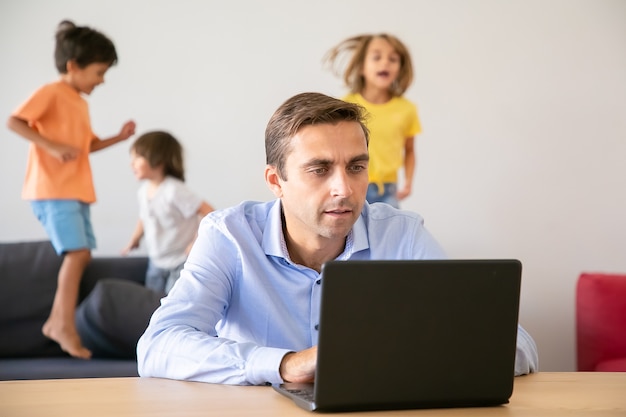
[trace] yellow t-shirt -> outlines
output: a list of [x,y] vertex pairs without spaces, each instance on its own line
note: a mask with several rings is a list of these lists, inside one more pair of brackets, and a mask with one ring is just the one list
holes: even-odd
[[28,200],[59,199],[71,199],[93,204],[96,198],[89,158],[90,144],[96,137],[92,131],[87,101],[73,88],[60,80],[43,86],[34,92],[32,96],[15,111],[12,115],[28,122],[30,127],[49,140],[69,145],[82,150],[77,159],[69,162],[61,162],[42,149],[31,143],[29,151],[25,180],[22,191],[22,198]]
[[359,93],[346,95],[343,100],[363,106],[368,112],[367,126],[370,132],[369,151],[370,158],[368,171],[370,183],[376,183],[380,185],[384,183],[397,183],[398,170],[404,165],[404,152],[406,139],[413,137],[422,131],[416,106],[408,100],[402,97],[395,97],[383,104],[374,104],[365,100]]

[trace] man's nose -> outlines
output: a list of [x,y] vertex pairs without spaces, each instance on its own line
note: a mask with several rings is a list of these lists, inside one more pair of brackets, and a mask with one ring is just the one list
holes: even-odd
[[339,170],[332,176],[331,183],[331,195],[333,196],[346,197],[352,194],[352,189],[349,177],[345,171]]

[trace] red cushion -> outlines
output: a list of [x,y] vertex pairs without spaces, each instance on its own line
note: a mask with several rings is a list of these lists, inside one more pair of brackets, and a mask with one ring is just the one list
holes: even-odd
[[607,362],[601,367],[619,367],[626,370],[626,275],[595,273],[582,273],[578,280],[576,294],[577,363],[578,371],[594,371],[601,362]]
[[626,357],[621,358],[617,359],[603,361],[598,363],[595,368],[595,371],[602,372],[626,372]]

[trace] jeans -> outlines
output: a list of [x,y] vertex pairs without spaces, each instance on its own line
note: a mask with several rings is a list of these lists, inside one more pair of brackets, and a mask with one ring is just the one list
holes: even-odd
[[155,291],[168,293],[178,278],[184,266],[184,262],[176,267],[171,269],[165,269],[157,267],[152,261],[149,261],[146,275],[145,286]]
[[366,200],[370,203],[381,202],[386,203],[396,208],[399,208],[399,202],[397,198],[397,183],[384,183],[384,187],[383,194],[379,195],[378,186],[374,183],[369,183],[367,191]]

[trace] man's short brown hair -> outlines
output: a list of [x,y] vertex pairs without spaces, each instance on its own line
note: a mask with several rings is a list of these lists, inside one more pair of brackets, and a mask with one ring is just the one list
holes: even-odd
[[322,124],[336,124],[343,121],[360,123],[367,144],[369,140],[369,132],[365,123],[366,111],[362,106],[336,99],[320,93],[306,92],[292,97],[283,103],[275,112],[269,120],[265,133],[266,164],[275,166],[280,177],[286,181],[285,162],[290,149],[290,139],[304,126]]

